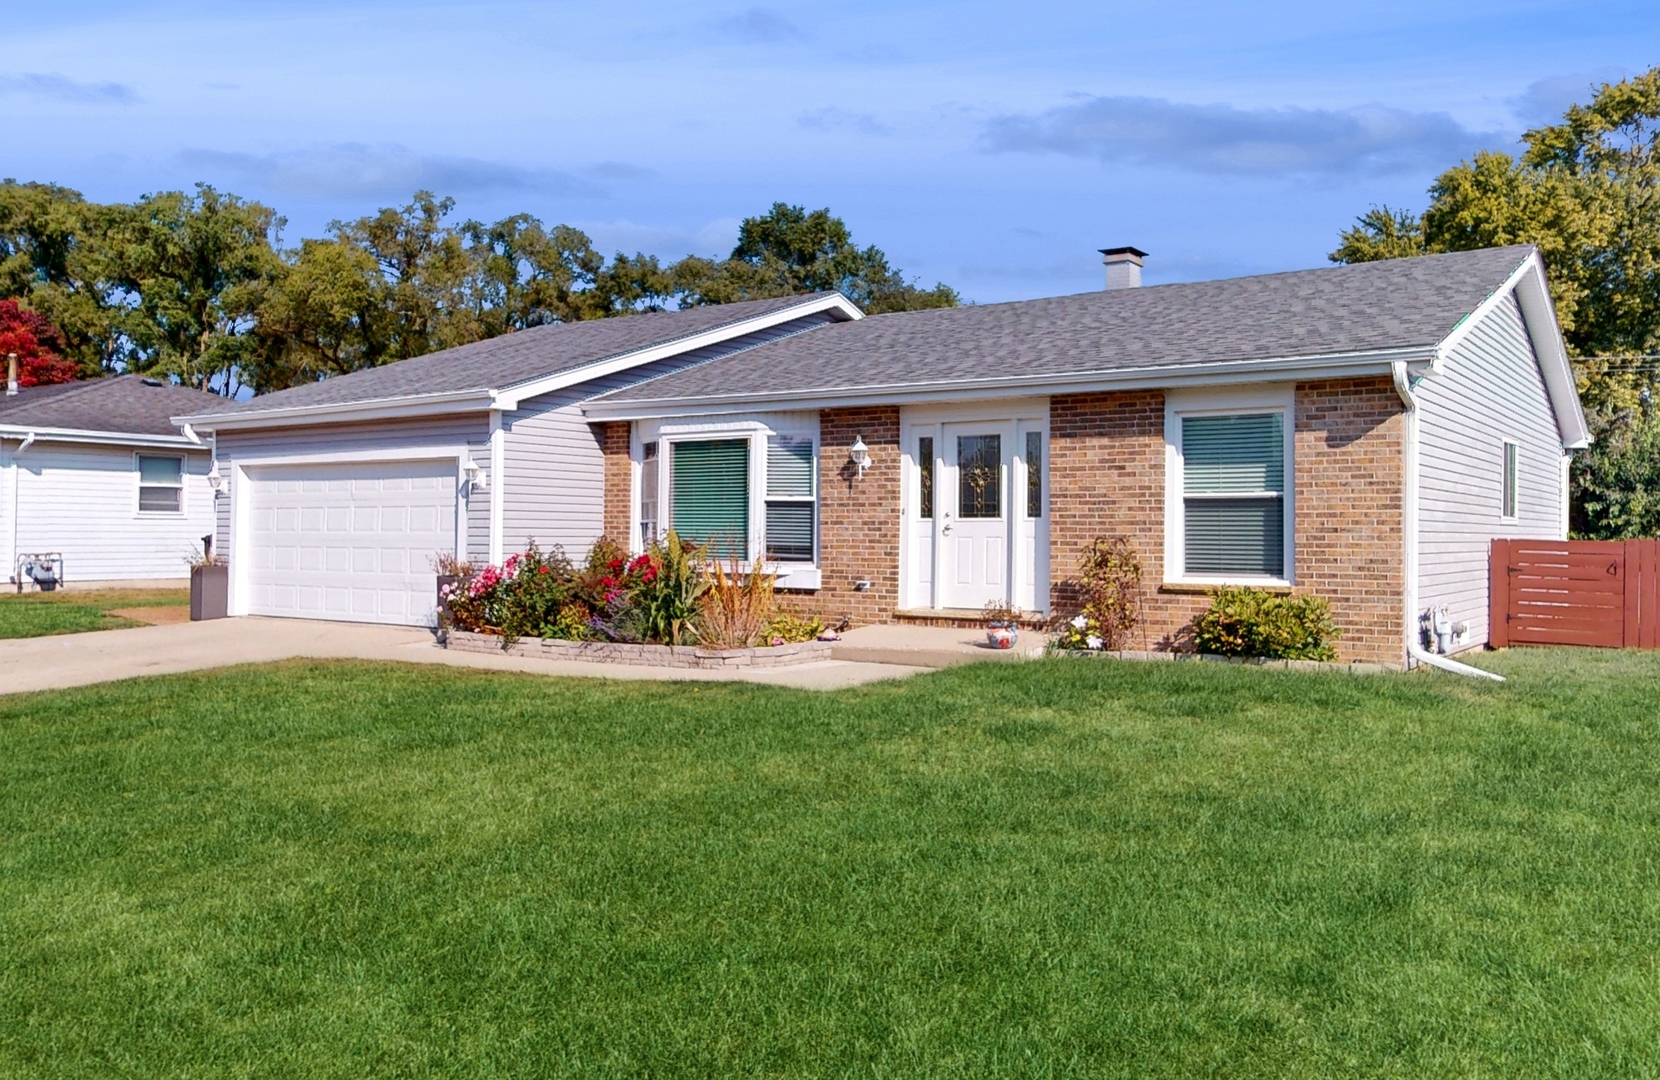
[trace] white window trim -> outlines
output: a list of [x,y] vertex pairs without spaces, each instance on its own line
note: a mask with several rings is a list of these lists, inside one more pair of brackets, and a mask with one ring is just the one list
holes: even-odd
[[[661,532],[672,527],[672,448],[675,443],[741,437],[749,441],[749,526],[746,545],[751,557],[739,562],[745,572],[758,566],[777,575],[776,589],[817,589],[821,587],[821,507],[818,477],[823,449],[815,413],[806,415],[768,416],[704,421],[642,421],[635,424],[631,445],[631,476],[630,537],[636,554],[640,543],[639,497],[644,444],[655,441],[658,445],[658,521]],[[814,559],[810,562],[790,561],[769,562],[764,559],[767,467],[767,438],[776,436],[811,440],[813,451]]]
[[[1294,385],[1281,385],[1264,387],[1167,393],[1165,407],[1165,493],[1164,584],[1192,586],[1233,585],[1283,587],[1295,584],[1294,538],[1296,517],[1295,496],[1295,414]],[[1283,481],[1283,576],[1241,575],[1190,575],[1185,572],[1185,513],[1184,460],[1182,450],[1182,419],[1186,417],[1262,414],[1281,413],[1284,463]]]
[[[135,478],[133,493],[135,517],[171,519],[187,516],[188,460],[187,455],[156,451],[152,452],[134,452],[133,457],[133,473]],[[178,510],[143,510],[141,492],[144,487],[168,487],[172,485],[143,483],[141,467],[141,458],[170,458],[179,461]]]
[[[1502,439],[1501,444],[1500,473],[1501,486],[1500,497],[1500,519],[1505,522],[1516,522],[1520,520],[1521,470],[1522,472],[1521,444],[1515,439]],[[1509,460],[1513,448],[1515,453],[1516,465],[1513,473],[1509,467]],[[1510,512],[1506,512],[1505,506],[1508,501],[1511,507]]]

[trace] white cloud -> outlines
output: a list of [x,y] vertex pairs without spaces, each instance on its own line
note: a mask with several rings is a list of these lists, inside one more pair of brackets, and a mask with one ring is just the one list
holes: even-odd
[[442,196],[498,191],[525,191],[572,196],[599,196],[605,193],[598,185],[559,171],[535,169],[465,157],[418,154],[400,145],[339,144],[263,155],[200,149],[185,150],[176,155],[177,165],[214,178],[225,177],[275,193],[305,198],[350,197],[400,198],[424,188]]
[[0,75],[0,95],[21,95],[76,104],[90,104],[129,103],[137,100],[137,93],[131,86],[114,82],[84,82],[56,73],[23,73],[15,75]]
[[1166,165],[1206,174],[1306,175],[1401,171],[1422,166],[1448,166],[1494,136],[1471,132],[1445,113],[1413,112],[1376,105],[1339,110],[1295,108],[1243,109],[1225,105],[1197,105],[1140,97],[1094,97],[1034,114],[998,116],[983,128],[983,145],[996,152],[1054,153],[1128,163]]
[[1507,102],[1518,119],[1531,127],[1560,122],[1568,107],[1575,104],[1588,104],[1603,84],[1617,82],[1627,75],[1626,69],[1618,67],[1605,67],[1589,71],[1548,77],[1530,84],[1523,93],[1511,98]]

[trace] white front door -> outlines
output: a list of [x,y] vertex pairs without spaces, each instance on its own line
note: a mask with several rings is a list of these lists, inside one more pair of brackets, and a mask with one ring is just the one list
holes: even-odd
[[1009,538],[1012,425],[976,423],[942,424],[943,445],[937,450],[941,466],[936,496],[940,515],[940,607],[978,609],[991,600],[1009,600]]
[[459,480],[454,459],[339,463],[252,467],[247,470],[250,534],[238,547],[249,560],[250,614],[412,625],[433,625],[436,587],[433,555],[455,552]]

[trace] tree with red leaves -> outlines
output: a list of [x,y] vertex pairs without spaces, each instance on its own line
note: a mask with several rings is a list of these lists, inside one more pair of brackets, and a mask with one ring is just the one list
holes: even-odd
[[52,322],[37,312],[23,308],[14,300],[0,300],[0,358],[15,352],[19,361],[19,385],[25,387],[54,384],[75,381],[79,375],[77,364],[61,355],[65,347],[63,336]]

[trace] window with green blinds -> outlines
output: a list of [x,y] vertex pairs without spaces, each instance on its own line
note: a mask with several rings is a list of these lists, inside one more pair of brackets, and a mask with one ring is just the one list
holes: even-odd
[[1274,413],[1182,418],[1184,546],[1184,572],[1196,576],[1285,576],[1285,467],[1283,415]]
[[670,513],[672,527],[683,538],[704,545],[711,556],[718,558],[748,558],[749,506],[749,440],[743,439],[675,442],[671,450]]

